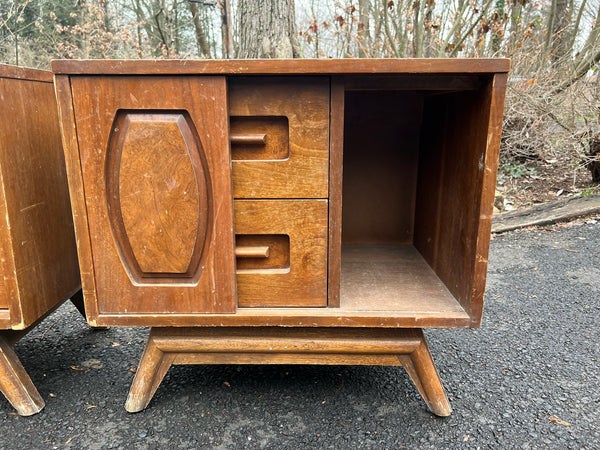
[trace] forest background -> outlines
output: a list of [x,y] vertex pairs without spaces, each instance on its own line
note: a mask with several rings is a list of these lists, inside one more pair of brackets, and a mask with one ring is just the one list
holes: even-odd
[[51,59],[91,58],[95,59],[150,58],[352,58],[431,57],[442,58],[507,57],[511,59],[511,72],[508,86],[498,185],[502,200],[497,207],[543,202],[561,196],[585,196],[600,190],[600,0],[337,0],[52,0],[0,0],[0,63],[48,69]]

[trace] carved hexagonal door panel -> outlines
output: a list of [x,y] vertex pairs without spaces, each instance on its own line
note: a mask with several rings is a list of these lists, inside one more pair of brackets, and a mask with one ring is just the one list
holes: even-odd
[[[235,285],[231,175],[228,141],[225,79],[218,77],[116,77],[73,77],[72,87],[92,257],[92,267],[82,267],[85,291],[95,296],[98,316],[151,314],[158,315],[227,312],[235,312]],[[167,319],[150,321],[152,325],[169,324]],[[93,280],[85,281],[86,271],[93,273]]]

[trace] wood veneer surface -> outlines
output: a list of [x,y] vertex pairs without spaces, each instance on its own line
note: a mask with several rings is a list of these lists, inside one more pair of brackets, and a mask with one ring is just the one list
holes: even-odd
[[55,97],[50,73],[42,71],[0,65],[0,192],[2,196],[0,208],[3,224],[0,234],[0,248],[3,257],[0,265],[3,281],[0,285],[0,309],[10,308],[10,325],[3,321],[1,327],[25,328],[61,301],[65,299],[79,287],[79,275],[73,226]]
[[508,72],[510,64],[509,59],[430,59],[342,59],[336,60],[314,59],[272,60],[209,60],[163,60],[159,61],[121,60],[100,61],[96,60],[58,60],[52,62],[52,71],[57,74],[147,74],[151,73],[176,75],[189,74],[221,74],[230,75],[261,74],[293,75],[302,74],[322,74],[415,73],[485,73]]

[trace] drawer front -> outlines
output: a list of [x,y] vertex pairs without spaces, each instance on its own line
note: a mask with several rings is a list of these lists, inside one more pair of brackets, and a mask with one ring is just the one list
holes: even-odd
[[89,233],[93,265],[82,259],[81,270],[84,275],[93,274],[93,284],[85,280],[86,296],[95,295],[98,314],[164,314],[235,312],[234,248],[232,227],[233,211],[227,136],[226,84],[223,77],[115,77],[75,77],[71,81],[87,222],[79,222],[78,234]]
[[320,77],[305,77],[273,78],[267,77],[258,79],[235,78],[228,81],[231,150],[232,158],[233,190],[235,198],[328,198],[329,138],[329,79]]
[[327,306],[327,222],[328,204],[327,200],[235,200],[234,205],[236,244],[237,279],[238,307],[323,307]]

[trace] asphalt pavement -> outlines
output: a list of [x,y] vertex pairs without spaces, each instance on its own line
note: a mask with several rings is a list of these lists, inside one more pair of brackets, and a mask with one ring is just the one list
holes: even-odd
[[149,329],[112,328],[107,330],[91,330],[69,302],[64,305],[14,347],[46,403],[46,409],[32,417],[18,417],[4,398],[0,396],[0,449],[62,448],[93,449],[124,448],[148,449],[163,448],[373,448],[444,449],[449,448],[600,449],[600,220],[588,220],[569,227],[547,226],[542,229],[522,230],[494,237],[491,246],[483,326],[474,330],[425,330],[432,352],[454,409],[450,418],[438,418],[429,412],[402,368],[385,367],[271,366],[178,366],[171,368],[146,411],[131,415],[124,410],[124,402]]

